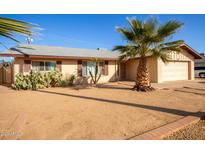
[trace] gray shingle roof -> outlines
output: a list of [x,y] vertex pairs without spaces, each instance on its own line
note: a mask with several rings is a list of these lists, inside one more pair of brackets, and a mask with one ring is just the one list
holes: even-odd
[[115,51],[115,52],[110,51],[103,49],[90,49],[72,48],[60,47],[50,46],[34,45],[20,44],[20,45],[9,49],[4,52],[1,52],[0,55],[3,54],[20,55],[39,56],[51,56],[70,57],[80,57],[101,58],[106,58],[117,59],[119,55],[119,53]]

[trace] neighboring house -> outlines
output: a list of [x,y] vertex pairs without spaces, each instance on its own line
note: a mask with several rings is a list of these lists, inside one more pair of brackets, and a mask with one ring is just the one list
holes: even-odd
[[[94,71],[95,64],[92,60],[92,58],[98,58],[100,61],[99,70],[103,69],[103,74],[99,82],[105,82],[121,80],[129,80],[134,81],[136,76],[137,66],[139,61],[138,58],[131,59],[127,60],[129,61],[118,63],[119,52],[113,52],[103,49],[95,49],[97,50],[89,49],[66,48],[62,47],[43,46],[35,45],[23,45],[23,44],[16,47],[11,48],[4,52],[0,53],[0,56],[10,56],[14,57],[14,61],[13,65],[12,76],[13,81],[15,81],[15,77],[18,73],[22,73],[27,74],[32,70],[41,71],[48,71],[53,70],[57,68],[62,72],[64,80],[72,74],[76,75],[78,80],[76,81],[79,83],[89,82],[89,70]],[[194,80],[194,59],[201,59],[200,55],[190,47],[185,44],[180,47],[184,50],[178,54],[173,51],[170,55],[171,59],[166,65],[160,60],[152,57],[148,57],[148,66],[150,73],[151,82],[155,82],[157,83],[165,81],[184,80]]]
[[203,77],[204,79],[205,75],[205,58],[204,54],[200,54],[202,57],[202,59],[195,59],[195,77],[201,77],[202,78]]

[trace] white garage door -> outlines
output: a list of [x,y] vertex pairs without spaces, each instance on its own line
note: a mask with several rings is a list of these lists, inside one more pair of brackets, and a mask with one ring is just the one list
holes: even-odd
[[168,62],[170,63],[164,64],[162,72],[162,80],[164,81],[168,81],[183,80],[188,80],[188,62]]

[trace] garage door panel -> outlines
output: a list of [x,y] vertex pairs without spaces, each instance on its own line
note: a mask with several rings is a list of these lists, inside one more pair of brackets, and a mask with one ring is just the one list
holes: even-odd
[[183,80],[188,80],[188,62],[170,62],[166,64],[164,64],[162,74],[162,80],[165,81]]

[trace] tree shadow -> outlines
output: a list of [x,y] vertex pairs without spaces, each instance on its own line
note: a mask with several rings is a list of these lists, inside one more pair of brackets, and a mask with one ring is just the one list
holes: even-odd
[[198,90],[205,91],[205,89],[197,88],[188,87],[184,86],[183,88],[190,89]]
[[59,95],[71,97],[84,99],[97,101],[100,102],[115,104],[129,106],[139,108],[150,110],[162,112],[176,115],[183,116],[193,115],[196,116],[202,116],[200,115],[205,114],[204,112],[197,112],[199,113],[193,112],[185,111],[177,109],[171,109],[162,107],[154,106],[139,104],[132,103],[121,101],[115,100],[111,100],[107,99],[99,98],[84,96],[69,94],[55,92],[42,90],[38,90],[38,92],[47,93],[57,95]]
[[189,93],[198,95],[205,96],[205,94],[194,92],[186,91],[177,89],[173,90],[176,91],[185,93]]
[[90,89],[90,87],[92,86],[88,85],[84,84],[86,85],[75,85],[71,87],[71,89],[78,90],[86,89]]
[[128,82],[130,82],[130,84],[128,83],[123,82],[124,81],[125,81],[127,80],[123,80],[122,82],[120,80],[118,83],[118,84],[125,85],[125,86],[129,86],[133,87],[134,85],[134,81],[131,82],[131,81],[128,80]]
[[[19,52],[20,53],[26,56],[30,56],[29,55],[25,53],[21,50],[16,48],[10,48],[10,50]],[[21,48],[26,48],[24,47],[18,47]]]
[[122,87],[110,85],[100,84],[96,85],[97,88],[106,89],[111,89],[124,90],[131,90],[134,88],[126,87]]

